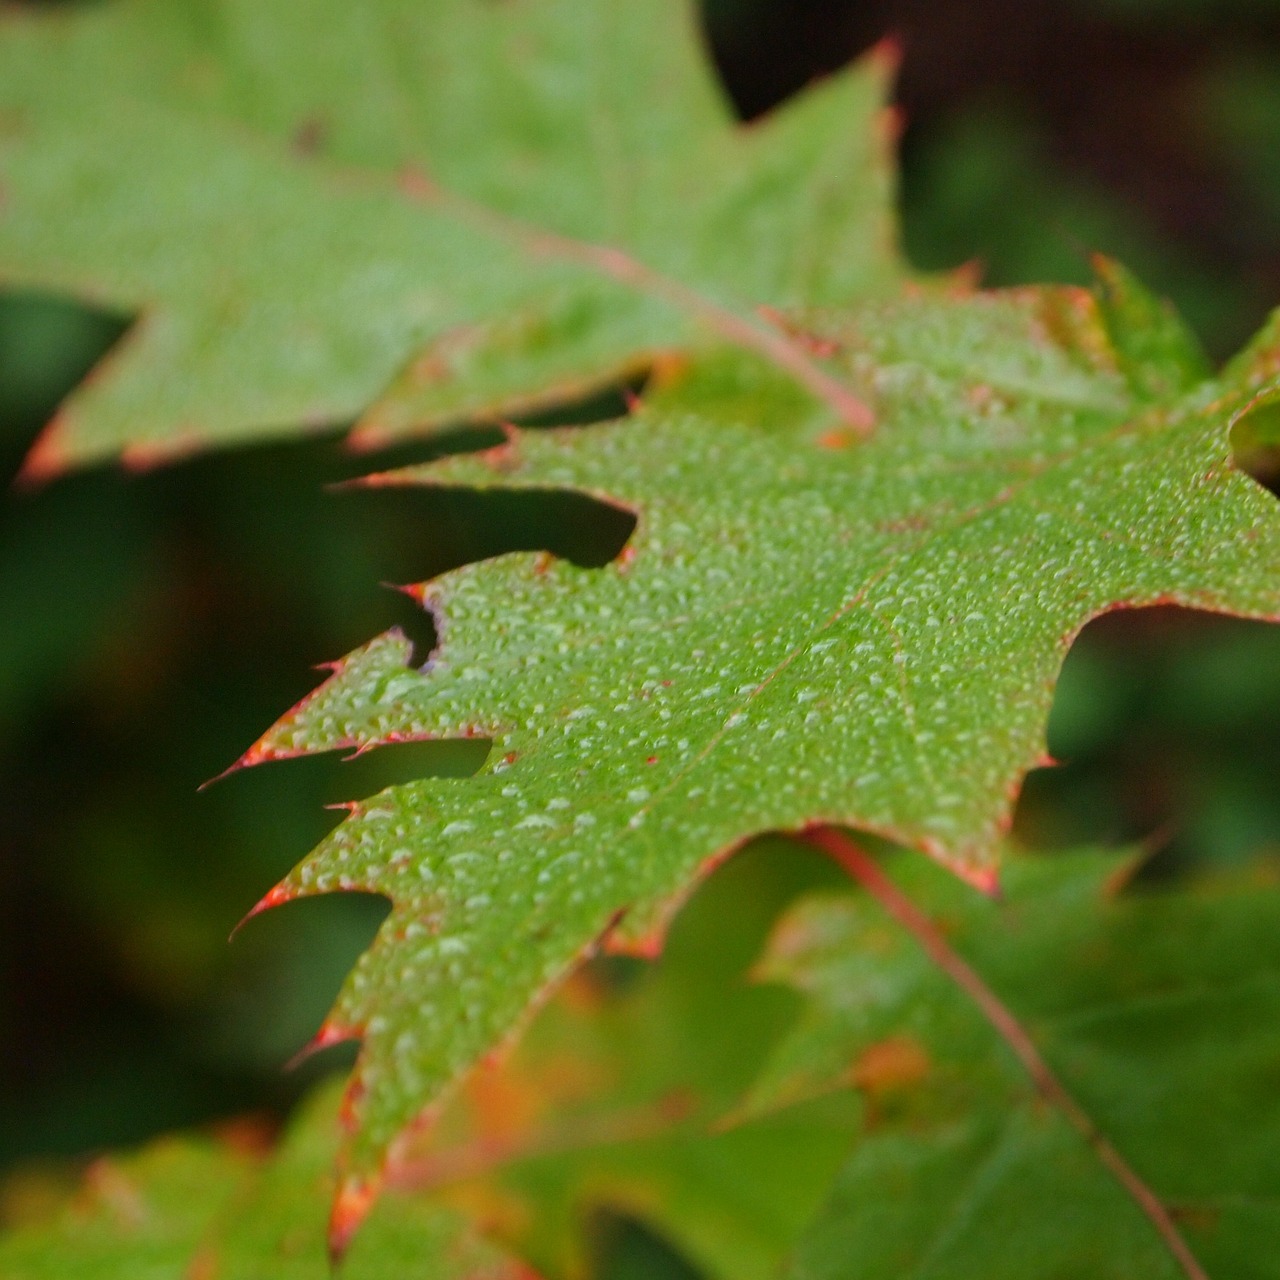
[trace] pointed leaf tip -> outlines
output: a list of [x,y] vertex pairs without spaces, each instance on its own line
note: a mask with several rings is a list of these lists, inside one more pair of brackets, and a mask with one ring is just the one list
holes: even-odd
[[232,931],[229,940],[233,940],[240,930],[250,919],[272,908],[294,899],[297,895],[296,891],[285,882],[281,882],[275,886],[266,894],[243,916]]
[[264,745],[266,739],[260,739],[221,772],[198,785],[197,791],[202,792],[246,768],[250,768],[276,758],[276,754]]
[[341,1024],[330,1018],[324,1021],[314,1036],[295,1053],[285,1065],[285,1071],[292,1071],[316,1053],[341,1043],[360,1038],[361,1032]]
[[33,490],[56,478],[68,470],[72,464],[72,458],[63,440],[65,433],[65,420],[61,414],[48,422],[28,451],[13,481],[14,487],[20,490]]
[[961,863],[948,866],[959,878],[989,898],[998,901],[1002,896],[999,867],[995,865],[968,866]]
[[433,612],[433,607],[431,599],[431,584],[428,580],[409,583],[385,582],[381,585],[404,595],[429,612]]
[[899,71],[905,56],[904,40],[900,34],[892,33],[881,38],[871,49],[868,56],[870,60],[882,74],[888,77],[896,77]]
[[338,1267],[346,1255],[357,1232],[369,1214],[378,1196],[382,1182],[381,1175],[348,1176],[340,1181],[331,1209],[327,1237],[327,1245],[330,1262],[333,1267]]

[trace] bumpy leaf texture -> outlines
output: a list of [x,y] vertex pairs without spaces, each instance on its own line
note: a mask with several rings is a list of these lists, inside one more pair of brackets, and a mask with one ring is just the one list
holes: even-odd
[[703,886],[679,916],[657,964],[608,961],[578,970],[534,1022],[514,1053],[474,1071],[438,1123],[411,1143],[396,1173],[396,1185],[457,1203],[497,1226],[502,1240],[547,1276],[615,1274],[590,1265],[591,1217],[602,1208],[643,1222],[708,1280],[773,1280],[825,1200],[860,1126],[858,1100],[842,1090],[740,1119],[734,1112],[797,1016],[796,993],[751,980],[750,970],[781,910],[800,893],[839,882],[839,874],[817,854],[775,838],[757,842]]
[[856,445],[758,395],[751,415],[707,415],[655,405],[618,425],[523,434],[489,454],[377,477],[377,484],[567,487],[599,495],[637,513],[637,529],[623,557],[599,571],[522,553],[468,567],[415,589],[438,617],[442,641],[423,669],[413,667],[405,638],[389,632],[339,663],[330,678],[249,750],[243,762],[412,739],[483,734],[494,744],[477,777],[396,786],[362,803],[264,902],[347,888],[386,894],[393,911],[347,983],[320,1042],[357,1035],[364,1041],[354,1081],[353,1187],[372,1175],[397,1134],[480,1055],[510,1034],[545,991],[596,944],[652,951],[673,911],[704,871],[757,832],[829,823],[861,828],[923,850],[979,886],[994,884],[999,847],[1022,777],[1045,758],[1044,732],[1055,679],[1069,642],[1089,619],[1112,608],[1169,602],[1263,618],[1280,617],[1280,513],[1273,498],[1232,465],[1227,433],[1265,386],[1271,352],[1252,352],[1223,379],[1199,381],[1159,401],[1145,387],[1174,366],[1132,365],[1109,325],[1111,313],[1083,291],[1043,291],[953,298],[925,295],[810,322],[833,367],[875,399],[880,424],[873,439]]
[[1158,1194],[1208,1275],[1262,1277],[1280,1275],[1280,1203],[1276,1201],[1277,1063],[1280,1058],[1280,955],[1275,926],[1279,896],[1273,874],[1204,882],[1189,889],[1120,891],[1126,868],[1112,856],[1083,853],[1010,860],[1003,903],[984,902],[919,859],[893,859],[897,885],[928,911],[954,947],[1017,1016],[1096,1128],[1090,1142],[1044,1101],[1005,1042],[909,935],[867,894],[828,894],[804,899],[781,920],[759,973],[802,990],[809,1006],[755,1086],[754,1110],[767,1110],[853,1083],[864,1091],[868,1122],[823,1211],[805,1234],[789,1275],[807,1279],[983,1276],[998,1280],[1045,1280],[1057,1276],[1176,1278],[1187,1274],[1093,1148],[1099,1138],[1115,1145]]
[[366,445],[442,423],[536,407],[725,340],[780,358],[821,397],[843,399],[797,343],[754,311],[757,304],[833,303],[891,286],[901,273],[890,250],[888,119],[875,128],[886,59],[817,88],[760,125],[738,127],[699,49],[692,2],[660,0],[582,6],[569,0],[490,4],[477,0],[381,0],[356,6],[332,0],[121,1],[56,12],[5,12],[0,28],[0,285],[55,289],[138,317],[120,345],[64,406],[27,463],[32,477],[120,452],[139,466],[201,446],[350,423]]

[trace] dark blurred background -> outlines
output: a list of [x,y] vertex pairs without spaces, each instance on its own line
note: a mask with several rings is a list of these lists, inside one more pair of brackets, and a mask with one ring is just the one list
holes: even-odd
[[[534,511],[529,498],[333,493],[324,487],[363,468],[332,441],[242,450],[139,476],[104,469],[0,502],[0,1165],[133,1142],[166,1128],[247,1111],[279,1116],[311,1078],[280,1066],[310,1035],[383,912],[376,900],[346,897],[300,903],[256,920],[227,946],[237,918],[333,823],[322,804],[373,791],[422,765],[468,771],[480,763],[474,749],[401,748],[348,765],[318,759],[240,775],[202,794],[196,790],[318,679],[306,664],[336,657],[394,622],[429,641],[421,615],[378,582],[413,581],[483,554],[541,543],[533,524],[549,519],[555,548],[585,559],[610,531],[587,528],[572,501]],[[1280,4],[1261,0],[977,0],[958,6],[915,0],[707,0],[707,28],[718,65],[740,113],[751,117],[892,33],[902,44],[902,204],[907,252],[921,268],[981,260],[989,283],[1088,279],[1088,251],[1112,252],[1177,303],[1217,358],[1231,353],[1280,299]],[[1068,661],[1050,740],[1066,767],[1031,778],[1018,818],[1020,836],[1040,844],[1149,839],[1154,877],[1280,853],[1280,630],[1166,610],[1116,615],[1090,628]],[[126,318],[86,312],[52,297],[0,295],[0,471],[7,480],[60,398],[122,330]]]

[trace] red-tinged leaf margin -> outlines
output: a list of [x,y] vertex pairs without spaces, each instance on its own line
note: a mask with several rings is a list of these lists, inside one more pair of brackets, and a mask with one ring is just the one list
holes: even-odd
[[[705,858],[680,891],[672,894],[663,904],[663,909],[650,929],[639,934],[638,949],[645,954],[655,954],[660,947],[665,924],[696,886],[699,880],[744,843],[748,836],[723,846]],[[1081,628],[1094,618],[1119,608],[1142,607],[1163,603],[1171,603],[1203,608],[1215,608],[1220,612],[1229,612],[1216,597],[1200,596],[1195,602],[1161,595],[1142,596],[1137,605],[1120,602],[1098,608],[1072,632],[1062,637],[1060,644],[1064,655]],[[632,927],[633,921],[623,921],[615,918],[599,937],[589,940],[577,955],[567,962],[562,971],[572,968],[582,957],[601,945],[611,949],[628,949],[637,936]],[[490,481],[473,476],[477,460],[472,458],[464,462],[461,470],[446,468],[446,477],[435,480],[424,480],[422,476],[406,479],[404,473],[376,476],[370,483],[390,485],[408,483],[424,483],[450,486],[459,482],[487,485]],[[379,1179],[366,1176],[352,1177],[341,1220],[335,1228],[335,1238],[340,1244],[343,1233],[355,1229],[352,1216],[363,1202],[366,1189],[372,1187],[375,1195]],[[516,445],[514,439],[510,438],[506,444],[490,451],[480,461],[482,469],[502,471],[507,470]],[[995,869],[988,864],[976,874],[964,878],[985,892],[994,893],[999,890]],[[1241,398],[1239,386],[1233,391],[1224,387],[1226,394],[1215,406],[1197,405],[1196,412],[1224,411],[1229,405],[1238,405]],[[1263,391],[1251,398],[1247,404],[1232,413],[1228,428],[1253,409],[1268,392]],[[820,820],[825,816],[815,812],[812,819],[789,827],[772,828],[802,834],[811,829],[813,820]],[[1022,782],[1022,773],[1010,783],[1007,808],[1009,817]],[[431,592],[429,587],[408,590],[425,605],[430,607]],[[1280,613],[1270,614],[1255,610],[1250,616],[1280,622]],[[596,495],[616,506],[625,506],[613,493]],[[360,749],[362,740],[359,735],[353,735],[343,745]],[[281,750],[273,745],[272,751],[277,754],[302,754],[307,748]],[[593,487],[573,481],[571,486],[578,492],[594,492]],[[527,1021],[523,1018],[510,1032],[511,1039],[518,1035]],[[444,736],[428,732],[401,739],[408,740]],[[540,487],[536,475],[523,480],[525,487]],[[429,1123],[434,1111],[429,1108],[422,1116],[422,1123]],[[934,853],[923,841],[910,841],[928,853]],[[553,975],[543,993],[554,987],[559,980]],[[336,687],[330,678],[321,688],[332,691]],[[397,638],[389,633],[380,639],[392,643]],[[1218,468],[1216,461],[1213,469],[1204,476],[1207,482]],[[895,839],[894,831],[880,831],[886,838]],[[1050,762],[1041,757],[1026,767]],[[870,824],[859,824],[864,831],[876,831]],[[295,711],[310,704],[310,698],[299,703]],[[947,859],[942,859],[953,872],[957,867]],[[840,818],[824,817],[827,822],[840,822]],[[1088,297],[1082,290],[1070,296]],[[1224,457],[1224,470],[1231,466]],[[532,1014],[535,1004],[527,1012],[526,1018]],[[456,728],[451,726],[449,732],[456,732]],[[407,657],[402,666],[407,667]],[[286,900],[287,895],[276,900]],[[319,695],[319,689],[311,697]]]

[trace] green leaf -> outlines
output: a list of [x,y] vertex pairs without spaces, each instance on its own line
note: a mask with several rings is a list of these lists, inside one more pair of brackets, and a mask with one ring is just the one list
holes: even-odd
[[863,1091],[866,1128],[789,1273],[799,1277],[1018,1277],[1184,1277],[1186,1272],[1097,1149],[1106,1142],[1148,1183],[1207,1272],[1213,1276],[1258,1277],[1279,1275],[1280,1218],[1274,1155],[1280,1134],[1275,1072],[1280,1056],[1280,894],[1273,874],[1205,882],[1190,889],[1122,890],[1129,868],[1110,856],[1083,854],[1010,860],[1003,902],[983,901],[920,860],[895,857],[890,864],[896,886],[921,906],[952,949],[1016,1016],[1093,1127],[1087,1139],[1042,1092],[974,1003],[875,899],[865,894],[827,894],[802,900],[780,921],[759,974],[803,991],[808,1009],[756,1084],[749,1112],[758,1113],[854,1083]]
[[605,1209],[645,1223],[707,1276],[728,1280],[770,1280],[823,1201],[856,1131],[859,1111],[853,1098],[835,1095],[727,1127],[723,1123],[796,1016],[794,993],[752,982],[748,972],[780,910],[798,894],[835,879],[821,859],[775,840],[759,842],[709,881],[681,913],[656,964],[614,959],[580,970],[535,1021],[512,1055],[480,1067],[434,1127],[410,1139],[395,1177],[396,1185],[436,1194],[474,1210],[546,1275],[591,1275],[587,1257],[592,1213]]
[[924,294],[837,317],[811,316],[809,334],[843,378],[873,390],[880,422],[874,438],[853,448],[816,418],[777,416],[767,388],[745,401],[723,396],[734,369],[690,386],[710,413],[739,404],[738,416],[703,416],[658,405],[616,426],[520,434],[498,451],[379,477],[378,484],[575,488],[634,511],[638,529],[619,561],[596,571],[521,553],[470,566],[415,590],[437,616],[442,642],[422,670],[411,665],[408,641],[390,632],[338,663],[331,677],[260,740],[240,763],[415,739],[467,735],[493,739],[489,761],[474,779],[411,782],[353,806],[349,817],[263,903],[348,888],[386,894],[394,909],[346,985],[319,1040],[362,1037],[353,1087],[352,1186],[372,1180],[397,1133],[491,1046],[513,1033],[542,993],[596,946],[655,949],[665,923],[705,870],[757,832],[839,822],[924,850],[976,883],[990,885],[1022,776],[1044,759],[1045,722],[1065,648],[1088,620],[1112,608],[1169,602],[1260,617],[1280,617],[1280,512],[1273,497],[1232,466],[1227,431],[1254,388],[1209,381],[1160,406],[1120,374],[1091,294],[1053,289],[953,298]]
[[[415,1134],[389,1193],[353,1247],[341,1274],[359,1277],[532,1277],[476,1234],[503,1241],[544,1275],[585,1275],[590,1271],[593,1215],[603,1209],[648,1222],[711,1278],[769,1280],[819,1206],[848,1149],[859,1114],[854,1100],[837,1095],[726,1128],[721,1125],[794,1018],[798,1001],[792,993],[751,981],[748,971],[783,906],[833,878],[819,859],[764,841],[715,878],[682,913],[659,962],[617,961],[584,970],[542,1011],[514,1053],[484,1064],[431,1130]],[[337,1093],[326,1085],[306,1107],[270,1160],[209,1140],[169,1138],[134,1156],[99,1161],[61,1217],[0,1239],[0,1273],[8,1280],[37,1280],[38,1276],[181,1276],[196,1280],[232,1280],[241,1276],[318,1276],[323,1273],[322,1200],[332,1189],[332,1159],[338,1133]]]
[[[0,1238],[0,1273],[8,1280],[179,1280],[252,1280],[269,1275],[275,1280],[323,1280],[330,1275],[319,1204],[332,1190],[332,1162],[338,1134],[338,1092],[329,1087],[316,1097],[293,1124],[280,1149],[266,1161],[212,1140],[182,1137],[162,1139],[132,1156],[101,1158],[89,1168],[82,1188],[50,1222],[34,1224]],[[417,1200],[388,1195],[374,1213],[343,1267],[343,1280],[412,1280],[535,1280],[531,1271],[476,1235],[458,1214]]]
[[1211,366],[1198,341],[1169,302],[1151,295],[1123,265],[1097,254],[1094,264],[1098,279],[1099,308],[1120,365],[1135,392],[1158,399],[1186,391],[1210,375]]
[[32,476],[120,452],[139,465],[201,446],[360,421],[356,437],[366,445],[445,422],[526,411],[724,341],[759,351],[834,398],[804,351],[754,311],[758,304],[833,303],[889,287],[901,274],[892,247],[886,129],[874,127],[887,67],[882,58],[819,86],[765,122],[738,127],[696,46],[692,0],[647,0],[587,7],[565,0],[493,5],[476,0],[377,0],[376,4],[123,0],[55,12],[5,11],[0,27],[0,285],[50,288],[139,317],[117,348],[67,403],[27,463]]
[[845,823],[915,847],[988,889],[1019,785],[1044,756],[1044,725],[1063,654],[1080,627],[1105,610],[1163,602],[1280,619],[1280,517],[1274,500],[1232,464],[1230,430],[1278,390],[1275,328],[1217,379],[1174,318],[1118,268],[1103,263],[1101,289],[984,293],[911,282],[892,251],[879,60],[827,82],[752,128],[735,127],[689,37],[691,8],[677,0],[586,7],[563,0],[380,0],[375,4],[120,0],[88,8],[0,18],[0,280],[63,291],[141,316],[115,353],[73,397],[29,460],[29,476],[120,450],[139,464],[198,445],[358,419],[357,443],[560,402],[588,388],[651,371],[648,406],[617,426],[519,434],[488,454],[378,478],[383,485],[576,489],[634,514],[637,532],[618,562],[594,571],[532,555],[504,556],[412,590],[435,613],[442,641],[422,669],[394,631],[353,653],[239,762],[448,736],[490,739],[489,761],[473,780],[422,779],[364,801],[261,905],[346,888],[386,894],[393,911],[348,981],[316,1044],[361,1037],[335,1221],[338,1244],[369,1203],[408,1125],[510,1036],[581,958],[599,948],[657,950],[667,922],[707,869],[759,832]]

